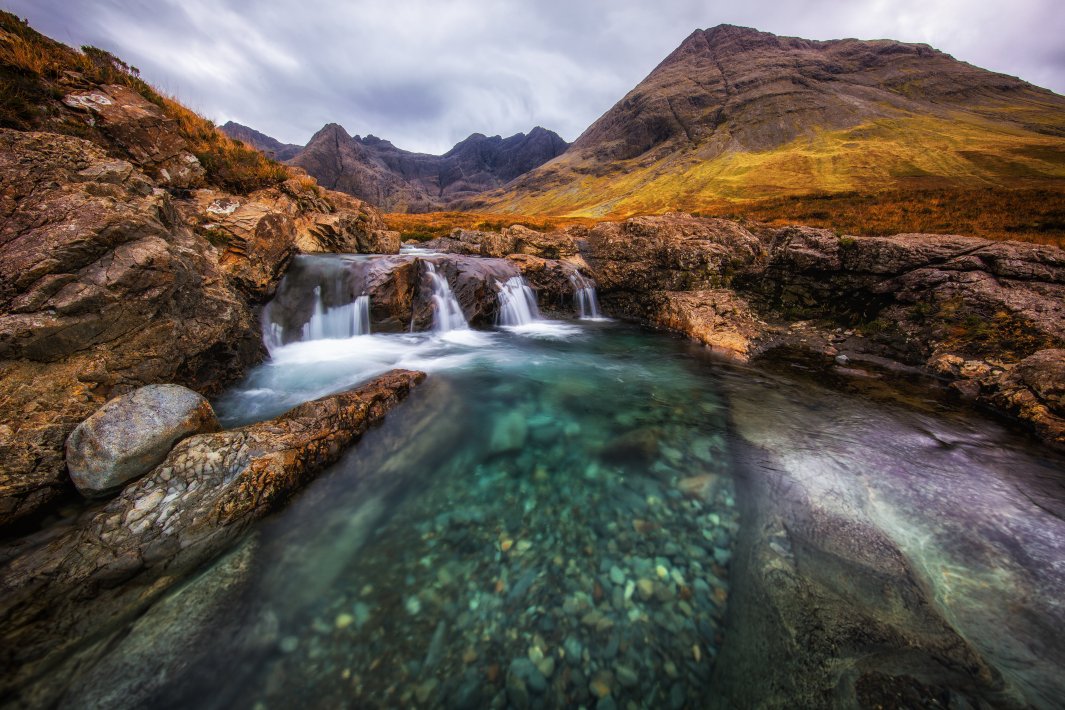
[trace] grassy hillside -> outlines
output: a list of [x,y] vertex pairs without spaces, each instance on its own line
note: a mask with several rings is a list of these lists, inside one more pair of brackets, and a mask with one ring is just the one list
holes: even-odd
[[43,36],[10,12],[0,12],[0,126],[20,130],[40,130],[69,134],[93,140],[110,149],[114,148],[88,124],[70,115],[61,102],[69,82],[87,82],[98,85],[117,84],[128,87],[159,107],[168,118],[174,121],[175,128],[204,167],[210,184],[232,192],[245,193],[283,181],[291,175],[285,167],[222,133],[213,123],[157,91],[139,77],[139,71],[106,51],[93,47],[84,47],[79,51]]
[[[833,194],[872,194],[884,191],[943,191],[1037,189],[1060,195],[1065,193],[1065,139],[967,115],[952,121],[931,117],[883,119],[840,131],[822,131],[771,150],[752,152],[731,151],[704,161],[697,150],[646,162],[636,159],[618,162],[599,174],[574,174],[566,164],[567,155],[552,163],[537,189],[497,195],[485,205],[490,211],[590,217],[613,217],[678,210],[719,211],[726,202],[736,203],[736,210],[743,213],[751,202],[773,198]],[[1065,114],[1041,117],[1065,131]]]
[[[886,190],[876,193],[847,192],[810,194],[737,201],[724,200],[706,203],[692,212],[701,216],[747,220],[774,225],[800,224],[831,229],[843,234],[864,235],[886,235],[902,233],[961,234],[993,239],[1026,241],[1065,248],[1065,192],[1042,188],[986,189],[915,188]],[[496,231],[511,224],[520,224],[542,231],[577,224],[591,224],[604,218],[461,212],[441,212],[420,214],[389,214],[384,217],[390,228],[400,231],[403,239],[424,240],[446,235],[454,228]]]

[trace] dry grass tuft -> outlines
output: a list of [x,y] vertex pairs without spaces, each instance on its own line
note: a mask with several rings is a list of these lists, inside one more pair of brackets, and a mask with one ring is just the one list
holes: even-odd
[[382,215],[389,229],[399,231],[404,241],[410,239],[425,241],[449,235],[454,228],[487,231],[500,231],[507,227],[517,225],[544,232],[575,224],[592,225],[598,220],[579,217],[534,217],[519,215],[466,212],[433,212],[416,214],[394,213]]
[[72,72],[95,84],[119,84],[130,88],[159,107],[167,117],[175,122],[177,130],[203,165],[210,185],[241,194],[282,182],[292,176],[286,167],[249,147],[226,136],[212,122],[183,106],[175,99],[161,94],[139,77],[139,70],[103,49],[87,46],[80,52],[40,34],[13,14],[0,11],[0,126],[22,130],[45,129],[89,137],[93,130],[78,122],[56,120],[61,114],[61,100],[64,93],[59,84],[65,73]]

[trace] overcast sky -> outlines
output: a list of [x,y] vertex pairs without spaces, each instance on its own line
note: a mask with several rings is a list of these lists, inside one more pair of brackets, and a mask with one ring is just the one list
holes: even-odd
[[375,134],[405,149],[441,153],[472,132],[508,135],[542,124],[571,141],[643,78],[693,30],[728,23],[814,39],[887,37],[932,45],[963,60],[1065,93],[1065,0],[551,0],[0,0],[0,6],[28,19],[40,31],[73,46],[90,44],[105,48],[139,68],[147,80],[217,122],[238,121],[286,142],[304,144],[325,122],[339,122],[353,134]]

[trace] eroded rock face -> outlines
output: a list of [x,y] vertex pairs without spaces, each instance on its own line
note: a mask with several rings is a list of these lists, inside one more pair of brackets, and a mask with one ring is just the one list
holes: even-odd
[[179,385],[150,385],[111,400],[73,430],[66,443],[66,463],[72,480],[82,494],[89,497],[105,495],[149,471],[162,461],[178,441],[193,434],[216,431],[220,428],[210,403],[199,394]]
[[377,213],[355,198],[322,190],[312,183],[293,178],[275,188],[264,189],[246,196],[231,195],[215,190],[204,189],[193,192],[190,198],[178,202],[179,209],[200,234],[218,246],[221,252],[219,264],[247,294],[260,301],[267,298],[291,259],[296,253],[399,253],[399,233],[387,229]]
[[450,255],[428,256],[401,255],[349,260],[320,259],[308,254],[295,261],[263,315],[272,329],[276,325],[279,342],[285,344],[301,339],[303,327],[319,307],[325,311],[350,304],[359,296],[368,295],[370,299],[371,328],[375,332],[397,332],[429,330],[433,327],[434,312],[433,289],[430,267],[440,276],[446,279],[468,322],[473,326],[488,327],[494,325],[499,308],[499,284],[521,273],[510,260]]
[[70,487],[63,463],[63,445],[71,430],[108,399],[149,383],[177,382],[206,392],[233,378],[259,356],[258,325],[244,299],[218,267],[213,247],[186,228],[167,193],[154,189],[145,175],[128,163],[115,160],[87,141],[53,134],[0,130],[0,209],[5,215],[0,235],[0,432],[0,527],[32,513]]
[[669,291],[655,294],[651,297],[649,322],[654,325],[685,334],[703,343],[719,354],[745,362],[752,353],[758,340],[764,336],[765,324],[756,317],[747,301],[727,288],[684,292]]
[[[449,237],[432,242],[432,248],[466,254],[508,252],[549,308],[562,298],[561,275],[576,267],[595,279],[600,300],[607,314],[639,320],[683,333],[731,357],[747,360],[779,345],[797,346],[845,339],[796,335],[792,328],[800,319],[816,332],[818,323],[840,324],[876,359],[891,358],[954,380],[960,392],[1013,414],[1032,425],[1043,439],[1061,447],[1065,434],[1065,408],[1050,382],[1062,365],[1062,349],[1065,344],[1065,253],[1057,248],[952,235],[903,234],[886,237],[854,237],[806,227],[772,228],[680,214],[669,214],[568,229],[540,237],[520,226],[496,233],[457,230]],[[830,358],[840,353],[834,346],[823,349]]]
[[188,149],[186,142],[173,128],[173,121],[165,116],[160,108],[129,88],[121,85],[107,85],[71,92],[62,99],[68,108],[89,113],[106,137],[126,152],[134,162],[160,184],[176,188],[192,188],[203,184],[205,172],[199,161]]
[[972,374],[981,388],[979,396],[1032,424],[1041,437],[1060,448],[1065,450],[1065,349],[1045,349],[1027,357],[1010,370],[997,375],[992,371]]
[[[292,256],[300,251],[398,252],[398,234],[388,231],[376,211],[352,197],[322,190],[304,175],[246,197],[195,188],[202,185],[202,173],[173,124],[151,103],[122,86],[90,87],[78,79],[67,97],[67,106],[91,114],[100,129],[91,136],[104,147],[77,138],[49,133],[0,131],[0,282],[0,528],[34,513],[70,489],[63,462],[63,444],[73,428],[110,398],[147,384],[175,382],[209,395],[234,379],[264,354],[255,306],[268,298]],[[178,200],[156,185],[187,195]]]
[[[3,677],[0,693],[6,693],[65,652],[113,615],[126,615],[152,600],[187,572],[230,545],[243,530],[293,495],[403,399],[426,376],[422,373],[396,369],[358,388],[300,405],[276,419],[224,432],[195,435],[180,442],[153,472],[126,488],[116,499],[76,528],[6,564],[0,576],[0,616],[3,639],[0,666],[18,671]],[[95,614],[85,614],[85,600],[92,600]]]

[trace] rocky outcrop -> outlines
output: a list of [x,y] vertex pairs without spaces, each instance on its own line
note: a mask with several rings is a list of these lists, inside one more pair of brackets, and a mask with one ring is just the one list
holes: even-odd
[[288,162],[305,170],[326,187],[355,196],[387,211],[423,212],[446,208],[448,204],[500,186],[556,157],[566,150],[568,144],[552,132],[537,126],[527,135],[522,133],[506,138],[474,134],[441,156],[408,152],[374,136],[350,136],[339,124],[328,124],[315,134],[304,148]]
[[105,495],[149,471],[161,462],[179,440],[193,434],[216,431],[220,428],[210,403],[199,394],[178,385],[150,385],[111,400],[78,426],[66,441],[66,460],[69,473],[78,491],[87,496]]
[[[253,522],[278,507],[340,455],[424,379],[424,373],[395,370],[353,390],[303,404],[276,419],[225,432],[195,435],[180,442],[161,464],[78,527],[6,564],[0,577],[0,615],[3,638],[0,666],[17,671],[4,677],[0,691],[5,694],[42,669],[113,618],[135,614],[189,571],[229,546]],[[87,614],[84,606],[90,599],[95,613]]]
[[649,313],[648,322],[652,325],[685,334],[704,344],[716,353],[725,357],[746,361],[756,349],[758,342],[765,336],[766,324],[758,319],[748,302],[729,289],[708,289],[695,291],[669,291],[656,293],[649,297]]
[[0,527],[31,513],[69,489],[63,459],[63,445],[70,431],[108,398],[154,382],[179,382],[204,392],[233,377],[258,356],[257,325],[248,306],[217,265],[215,250],[185,226],[167,193],[154,189],[147,177],[128,162],[115,160],[84,140],[55,135],[2,130],[0,134],[0,209],[6,215],[0,234],[0,428]]
[[387,229],[377,212],[362,202],[349,196],[322,190],[310,179],[293,178],[277,187],[258,191],[246,196],[236,196],[209,189],[195,190],[189,198],[178,202],[179,209],[197,231],[221,250],[219,264],[240,286],[244,292],[258,300],[266,298],[295,253],[399,253],[399,233]]
[[200,186],[204,183],[205,172],[197,157],[191,153],[186,142],[173,127],[173,121],[165,116],[159,107],[128,87],[114,84],[77,89],[65,95],[62,101],[67,107],[86,114],[91,124],[98,128],[110,143],[125,152],[133,162],[159,184],[170,188],[188,188]]
[[1003,410],[1011,413],[1032,425],[1042,438],[1060,448],[1065,450],[1065,349],[1043,349],[1026,358],[1011,369],[996,375],[995,370],[979,362],[978,367],[986,372],[966,373],[978,383],[977,397],[991,402]]
[[[86,140],[56,134],[0,130],[0,269],[0,528],[40,511],[71,489],[64,465],[63,445],[73,428],[110,398],[148,384],[173,382],[208,395],[233,380],[264,354],[255,306],[268,298],[292,256],[300,251],[398,251],[398,235],[386,230],[375,210],[352,198],[318,189],[309,178],[295,179],[247,197],[210,190],[196,190],[182,200],[155,186],[154,179],[129,161],[118,159]],[[115,90],[108,101],[125,95]]]
[[273,329],[279,345],[301,339],[304,326],[319,307],[324,311],[352,304],[358,296],[368,295],[370,300],[370,320],[373,332],[398,332],[430,330],[433,326],[435,303],[430,268],[446,279],[469,324],[476,327],[490,327],[495,324],[499,308],[499,285],[521,273],[510,260],[450,255],[428,256],[399,255],[352,261],[318,260],[312,256],[302,257],[294,262],[265,313],[265,319]]
[[[854,237],[806,227],[772,228],[680,214],[670,214],[566,229],[544,235],[518,226],[497,233],[456,230],[451,236],[430,242],[434,249],[470,254],[524,252],[508,256],[537,288],[548,309],[565,299],[563,279],[574,267],[595,279],[601,304],[608,313],[679,331],[730,357],[746,361],[779,346],[815,348],[820,355],[849,357],[841,348],[880,364],[895,360],[947,378],[965,395],[1017,416],[1034,427],[1043,439],[1060,447],[1065,439],[1065,408],[1047,379],[1061,367],[1065,332],[1065,254],[1058,248],[949,235],[903,234],[886,237]],[[836,337],[833,329],[847,330],[847,336]]]

